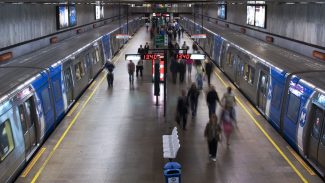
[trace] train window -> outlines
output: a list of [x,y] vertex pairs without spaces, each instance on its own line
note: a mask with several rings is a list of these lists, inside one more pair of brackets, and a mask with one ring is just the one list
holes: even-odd
[[249,84],[253,84],[254,83],[255,69],[251,66],[247,64],[244,64],[244,78]]
[[273,86],[272,97],[272,103],[271,103],[275,108],[279,109],[280,107],[282,95],[282,91],[280,87],[276,84]]
[[51,110],[51,104],[48,88],[46,87],[45,86],[41,92],[42,101],[43,105],[44,112],[45,114],[48,113],[49,110]]
[[29,125],[32,126],[35,122],[36,124],[37,119],[36,108],[34,102],[34,98],[32,97],[30,98],[29,99],[25,101],[25,104],[26,114],[29,119],[30,123]]
[[228,51],[227,56],[227,58],[226,59],[227,63],[231,68],[233,64],[233,56],[230,51],[229,53]]
[[300,98],[299,98],[295,95],[290,92],[288,106],[287,111],[287,115],[291,121],[293,121],[295,124],[297,121],[299,112],[300,104]]
[[59,80],[55,80],[53,83],[55,97],[55,101],[58,102],[62,97],[61,92],[61,88]]
[[0,125],[0,161],[2,161],[13,151],[14,147],[14,143],[11,126],[9,119],[8,119]]
[[[317,107],[316,106],[314,115],[313,120],[313,125],[311,134],[315,139],[319,139],[320,135],[321,125],[321,121],[323,118],[323,111],[319,108]],[[323,139],[322,140],[323,142]]]
[[323,130],[322,140],[321,138],[321,143],[324,147],[325,145],[325,132]]
[[76,79],[79,80],[85,75],[85,70],[84,66],[82,62],[78,62],[75,66]]
[[95,60],[97,64],[100,60],[102,58],[100,56],[100,52],[98,48],[96,48],[95,55],[96,55],[96,59]]
[[27,129],[25,116],[24,111],[24,107],[23,105],[19,105],[18,110],[19,110],[19,114],[22,127],[23,133],[24,135],[27,131]]

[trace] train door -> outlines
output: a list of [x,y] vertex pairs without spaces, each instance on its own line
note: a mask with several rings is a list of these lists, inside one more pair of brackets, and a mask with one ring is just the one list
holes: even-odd
[[259,109],[263,111],[265,113],[267,99],[268,91],[268,85],[269,77],[265,72],[261,71],[260,74],[258,90],[258,105]]
[[34,151],[37,146],[37,139],[36,130],[37,118],[36,107],[34,101],[34,97],[30,97],[30,98],[18,106],[20,119],[22,127],[23,135],[24,135],[25,149],[26,157],[30,157],[31,153]]
[[73,84],[71,71],[70,67],[69,67],[65,69],[64,74],[64,81],[66,90],[67,98],[68,105],[70,105],[73,101],[74,100],[73,97]]
[[313,109],[312,113],[313,113],[311,122],[311,130],[309,140],[309,142],[308,157],[313,160],[317,162],[324,168],[325,166],[325,159],[323,155],[325,154],[325,134],[324,115],[324,110],[315,105],[313,105],[312,109]]

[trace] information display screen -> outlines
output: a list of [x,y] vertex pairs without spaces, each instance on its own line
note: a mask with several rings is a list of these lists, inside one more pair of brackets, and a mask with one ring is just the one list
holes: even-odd
[[64,5],[62,5],[57,7],[58,17],[58,29],[60,29],[64,28],[69,27],[69,17],[68,6]]
[[265,28],[266,24],[266,5],[256,4],[252,5],[247,5],[247,24],[250,25]]
[[69,25],[71,26],[75,26],[77,23],[76,8],[75,6],[71,5],[69,7]]
[[95,20],[98,20],[104,18],[104,7],[99,5],[96,5],[95,8]]
[[255,6],[255,26],[259,27],[263,27],[264,29],[265,25],[265,19],[266,13],[265,8],[267,7],[263,6]]
[[217,12],[218,14],[218,18],[223,19],[225,20],[226,18],[226,5],[219,5],[218,8]]

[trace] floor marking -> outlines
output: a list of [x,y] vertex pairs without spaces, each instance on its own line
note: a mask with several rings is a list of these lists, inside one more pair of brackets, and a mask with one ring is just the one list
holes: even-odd
[[73,106],[71,110],[68,112],[67,116],[71,116],[74,111],[76,110],[79,105],[79,102],[76,102]]
[[44,152],[44,151],[47,149],[43,147],[43,148],[40,149],[37,154],[36,154],[32,160],[28,165],[23,172],[20,177],[24,178],[28,175],[30,171],[34,166],[38,160]]
[[255,114],[255,115],[259,116],[260,114],[255,108],[253,105],[249,104],[247,104],[252,110]]
[[[51,158],[54,154],[56,150],[62,142],[65,137],[70,130],[71,128],[75,123],[81,113],[86,106],[97,90],[100,85],[102,84],[106,77],[105,73],[97,85],[84,103],[81,108],[71,122],[68,127],[64,132],[62,135],[59,140],[51,151],[49,155],[32,180],[31,183],[35,183],[40,175]],[[128,44],[127,46],[122,49],[128,49],[126,48],[130,45]],[[118,60],[113,63],[117,63],[120,61]],[[120,56],[117,58],[120,58],[121,54]]]
[[[291,167],[294,171],[304,183],[306,183],[308,182],[295,166],[293,164],[280,148],[269,135],[259,123],[247,109],[244,105],[239,99],[238,97],[235,97],[237,102],[238,102],[243,109],[249,116],[253,121],[255,124],[261,131],[275,148],[279,153],[286,161]],[[223,79],[221,78],[217,72],[214,72],[224,85],[227,87],[227,85]]]
[[96,87],[92,92],[76,115],[62,135],[59,140],[56,144],[43,164],[32,180],[31,183],[35,183],[40,175],[51,158],[54,154],[54,153],[61,143],[71,128],[75,123],[78,118],[83,110],[86,106],[97,90],[100,85],[101,85],[105,78],[105,74],[101,79],[97,86]]
[[96,79],[95,82],[94,80],[88,88],[91,90],[92,90],[96,82]]
[[287,146],[287,148],[289,151],[296,159],[306,170],[310,175],[314,176],[316,175],[314,171],[306,164],[304,160],[302,160],[302,158],[289,146]]

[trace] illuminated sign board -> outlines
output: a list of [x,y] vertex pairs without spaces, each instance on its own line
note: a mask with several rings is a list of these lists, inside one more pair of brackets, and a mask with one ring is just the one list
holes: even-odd
[[154,60],[164,58],[163,54],[164,55],[163,53],[153,53],[151,54],[145,54],[144,56],[144,60]]

